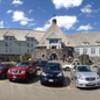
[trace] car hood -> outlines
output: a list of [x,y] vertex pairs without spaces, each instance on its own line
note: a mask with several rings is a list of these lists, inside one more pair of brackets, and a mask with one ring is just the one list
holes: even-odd
[[5,68],[1,68],[3,69],[0,69],[0,73],[1,72],[5,71]]
[[63,73],[60,71],[54,71],[48,70],[50,71],[44,70],[45,73],[52,74],[56,74]]
[[77,77],[78,76],[81,76],[85,78],[88,77],[98,77],[97,73],[95,72],[76,72]]
[[9,70],[13,70],[11,71],[15,70],[13,71],[18,70],[27,70],[27,68],[22,67],[18,66],[20,67],[14,67]]

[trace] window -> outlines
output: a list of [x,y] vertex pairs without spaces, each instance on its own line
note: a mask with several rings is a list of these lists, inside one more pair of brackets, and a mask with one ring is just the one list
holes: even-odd
[[50,39],[49,41],[50,45],[52,43],[58,43],[58,39]]
[[83,54],[87,54],[87,48],[83,48]]
[[35,39],[32,37],[27,37],[28,42],[29,41],[33,41]]
[[5,36],[5,40],[14,40],[14,37],[12,36]]
[[27,49],[27,53],[30,53],[30,51],[31,50]]
[[31,49],[31,52],[35,51],[33,50],[35,49]]
[[5,41],[5,46],[8,47],[8,43],[6,42]]
[[33,47],[33,44],[31,44],[31,47]]
[[95,54],[95,48],[91,48],[91,54]]
[[30,47],[30,45],[31,44],[27,43],[27,47]]
[[100,45],[100,41],[96,41],[96,44],[99,45]]
[[75,50],[77,54],[78,53],[79,55],[80,51],[80,48],[76,48]]
[[56,49],[56,46],[52,46],[52,49]]
[[89,45],[89,42],[85,42],[87,41],[81,43],[84,45]]
[[100,47],[99,49],[99,55],[100,53]]
[[7,36],[5,36],[5,40],[9,40],[9,37]]

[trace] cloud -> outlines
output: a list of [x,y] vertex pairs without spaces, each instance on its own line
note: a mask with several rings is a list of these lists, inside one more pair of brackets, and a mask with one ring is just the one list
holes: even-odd
[[51,24],[50,23],[46,23],[43,27],[38,27],[34,29],[37,30],[45,31],[49,28]]
[[29,18],[27,17],[23,11],[14,11],[12,16],[13,22],[20,22],[21,26],[22,24],[23,26],[28,24],[28,23],[33,21],[35,19]]
[[11,9],[9,11],[8,9],[6,13],[9,14],[13,12]]
[[2,20],[0,20],[0,28],[4,28],[4,21]]
[[68,9],[69,8],[78,7],[82,4],[83,0],[52,0],[53,3],[56,9],[64,8]]
[[77,30],[78,31],[83,31],[81,30],[85,31],[92,30],[94,28],[89,24],[85,25],[81,25]]
[[52,17],[49,21],[49,23],[46,23],[43,27],[39,27],[35,29],[38,30],[45,30],[49,28],[51,24],[52,20],[52,19],[56,18],[57,20],[57,25],[61,28],[63,28],[67,30],[71,29],[74,25],[74,24],[78,22],[77,17],[75,16],[55,16],[57,17]]
[[84,6],[81,10],[82,14],[83,13],[89,14],[93,12],[92,7],[89,3],[88,5]]
[[23,3],[23,1],[21,0],[13,0],[12,3],[12,4],[17,5],[22,5]]

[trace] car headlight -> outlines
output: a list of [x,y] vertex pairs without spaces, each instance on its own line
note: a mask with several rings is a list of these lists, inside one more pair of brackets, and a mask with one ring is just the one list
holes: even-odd
[[97,75],[97,79],[100,80],[100,77],[98,76]]
[[8,70],[8,73],[11,73],[11,70]]
[[60,73],[56,76],[61,77],[62,75],[62,73]]
[[47,76],[46,73],[42,72],[41,76],[42,75],[43,76]]
[[22,70],[24,71],[21,71],[21,74],[23,74],[27,71]]
[[77,77],[81,80],[83,80],[85,79],[81,76]]

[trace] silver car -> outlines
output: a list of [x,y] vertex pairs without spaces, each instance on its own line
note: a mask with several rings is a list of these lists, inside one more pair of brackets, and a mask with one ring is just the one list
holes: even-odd
[[71,71],[71,80],[72,78],[75,83],[75,86],[81,88],[86,88],[95,87],[99,87],[100,85],[100,78],[98,74],[90,69],[90,66],[86,65],[76,65]]

